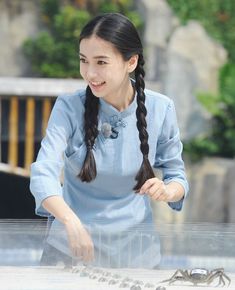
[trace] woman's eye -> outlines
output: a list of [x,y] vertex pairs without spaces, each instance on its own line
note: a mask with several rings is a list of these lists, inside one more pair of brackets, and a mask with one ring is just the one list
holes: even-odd
[[97,63],[100,65],[102,65],[106,64],[106,62],[101,60],[100,59]]
[[87,62],[84,58],[80,58],[80,62],[82,63],[86,63]]

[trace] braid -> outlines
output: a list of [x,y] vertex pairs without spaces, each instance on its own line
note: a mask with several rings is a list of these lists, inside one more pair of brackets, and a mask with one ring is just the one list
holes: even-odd
[[94,156],[92,151],[95,141],[96,138],[98,134],[98,119],[99,103],[99,99],[93,95],[93,94],[89,86],[87,86],[86,91],[85,109],[84,118],[85,140],[87,151],[83,166],[78,176],[81,180],[82,181],[90,182],[91,181],[96,178],[97,173],[96,168],[96,164]]
[[148,159],[149,150],[148,139],[147,125],[146,120],[147,111],[145,105],[145,95],[144,91],[145,85],[144,79],[145,73],[143,68],[144,62],[143,54],[139,54],[138,64],[135,70],[135,80],[136,78],[135,86],[137,93],[137,107],[136,112],[137,122],[137,126],[139,133],[140,145],[140,149],[143,155],[143,160],[140,168],[136,176],[137,183],[134,188],[135,191],[139,190],[146,180],[155,176],[152,168]]

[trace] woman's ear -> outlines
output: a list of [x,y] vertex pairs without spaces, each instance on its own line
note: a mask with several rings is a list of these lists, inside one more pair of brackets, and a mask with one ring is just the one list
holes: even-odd
[[137,55],[133,55],[128,61],[128,72],[131,73],[136,69],[138,62],[138,60],[139,56]]

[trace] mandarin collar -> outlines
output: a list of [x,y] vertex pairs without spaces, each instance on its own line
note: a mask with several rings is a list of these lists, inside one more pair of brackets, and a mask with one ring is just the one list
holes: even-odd
[[117,110],[117,109],[107,102],[102,98],[99,99],[100,103],[100,108],[102,112],[103,112],[110,117],[114,116],[118,116],[120,118],[124,118],[130,115],[134,112],[136,111],[137,106],[137,102],[136,97],[137,99],[137,94],[135,94],[135,96],[133,100],[129,106],[124,110],[121,112]]

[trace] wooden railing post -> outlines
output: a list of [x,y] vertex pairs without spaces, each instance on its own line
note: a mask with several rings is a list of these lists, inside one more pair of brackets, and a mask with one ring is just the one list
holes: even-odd
[[0,164],[2,161],[2,99],[0,96]]
[[51,100],[47,98],[43,100],[42,115],[42,137],[46,136],[45,135],[46,130],[48,121],[51,111]]
[[35,100],[31,97],[29,98],[27,98],[26,105],[26,115],[25,134],[25,152],[24,167],[25,169],[29,169],[34,157],[34,141],[35,115]]
[[9,136],[8,155],[8,163],[11,165],[9,166],[17,167],[18,163],[18,124],[19,120],[18,115],[18,100],[17,96],[13,96],[10,100],[10,105],[9,124]]

